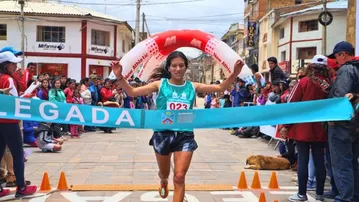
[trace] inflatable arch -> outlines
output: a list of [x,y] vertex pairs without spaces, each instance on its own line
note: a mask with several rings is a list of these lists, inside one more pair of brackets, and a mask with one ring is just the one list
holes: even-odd
[[[162,62],[163,62],[170,53],[179,48],[184,47],[190,47],[198,49],[212,56],[217,62],[221,64],[224,73],[226,77],[232,72],[234,65],[237,60],[242,60],[242,58],[225,43],[217,39],[213,35],[197,30],[171,30],[157,34],[143,41],[138,44],[126,54],[123,57],[120,62],[123,67],[123,74],[126,79],[132,76],[135,70],[142,64],[142,68],[138,76],[141,80],[147,80],[152,71]],[[238,76],[247,82],[253,82],[251,71],[246,64]],[[112,71],[110,77],[111,79],[116,78]]]

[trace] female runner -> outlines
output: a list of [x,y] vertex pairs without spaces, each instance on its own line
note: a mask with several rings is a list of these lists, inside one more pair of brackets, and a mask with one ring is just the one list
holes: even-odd
[[[127,83],[122,74],[122,67],[118,61],[113,61],[111,64],[112,69],[118,80],[120,85],[128,95],[133,97],[151,94],[157,92],[156,106],[158,110],[187,110],[192,109],[196,93],[204,93],[223,92],[228,89],[237,76],[241,71],[244,64],[240,61],[236,61],[232,74],[224,81],[218,85],[209,85],[185,81],[184,76],[188,66],[188,60],[182,52],[176,51],[170,54],[167,58],[165,67],[157,68],[150,77],[151,80],[158,80],[141,87],[134,88]],[[170,172],[170,163],[172,152],[174,155],[174,191],[173,202],[183,202],[185,193],[185,176],[189,168],[193,153],[198,147],[194,137],[193,129],[173,129],[169,130],[155,130],[150,142],[154,149],[159,169],[159,177],[161,181],[161,187],[158,192],[162,198],[168,197],[168,179]]]

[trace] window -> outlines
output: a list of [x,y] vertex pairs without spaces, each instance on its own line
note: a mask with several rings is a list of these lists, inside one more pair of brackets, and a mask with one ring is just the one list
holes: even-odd
[[299,22],[299,32],[307,32],[314,31],[318,30],[318,20],[310,20],[306,21],[303,21]]
[[282,62],[286,61],[286,51],[282,51],[281,54],[281,60]]
[[304,48],[297,48],[297,52],[298,58],[296,59],[312,59],[317,53],[317,48],[315,47],[306,47]]
[[125,53],[126,52],[125,47],[125,40],[122,40],[122,52]]
[[91,32],[91,44],[94,45],[105,46],[109,46],[110,44],[110,33],[105,31],[97,30],[92,29]]
[[49,26],[37,26],[37,42],[65,42],[65,27]]
[[283,28],[281,28],[279,34],[279,38],[282,39],[285,37],[285,29]]
[[0,40],[7,40],[7,24],[0,24]]

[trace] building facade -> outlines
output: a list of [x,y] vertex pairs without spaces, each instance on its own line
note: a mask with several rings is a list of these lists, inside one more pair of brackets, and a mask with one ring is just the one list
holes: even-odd
[[[49,73],[53,75],[65,75],[70,78],[78,80],[94,73],[102,77],[107,77],[110,72],[109,66],[111,61],[122,56],[132,48],[133,34],[133,30],[127,23],[97,12],[75,6],[69,6],[51,2],[27,2],[25,8],[24,37],[24,53],[25,67],[28,63],[32,62],[37,64],[36,75],[43,73]],[[21,50],[21,37],[22,37],[19,18],[20,6],[12,1],[0,1],[0,47],[11,46],[17,49]]]
[[268,13],[273,9],[280,8],[291,8],[292,6],[308,4],[317,4],[317,1],[309,0],[244,0],[244,38],[243,36],[244,44],[244,57],[248,65],[255,64],[261,64],[258,60],[259,56],[259,43],[263,38],[258,37],[260,36],[259,20],[261,19]]
[[286,73],[294,75],[296,72],[297,68],[309,63],[314,56],[318,54],[326,55],[328,53],[332,52],[335,44],[346,39],[346,19],[347,1],[340,1],[336,2],[327,3],[328,12],[329,10],[333,15],[333,22],[327,26],[326,49],[324,54],[322,50],[323,42],[323,26],[318,21],[318,17],[322,9],[322,5],[320,5],[289,13],[280,16],[280,17],[272,26],[273,35],[278,39],[275,44],[271,44],[275,47],[273,52],[277,57],[280,66]]

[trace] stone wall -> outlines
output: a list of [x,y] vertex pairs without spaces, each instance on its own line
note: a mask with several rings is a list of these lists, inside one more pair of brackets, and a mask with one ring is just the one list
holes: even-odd
[[356,0],[348,0],[348,4],[347,21],[346,39],[346,40],[352,44],[354,45],[356,44],[355,40],[356,28]]

